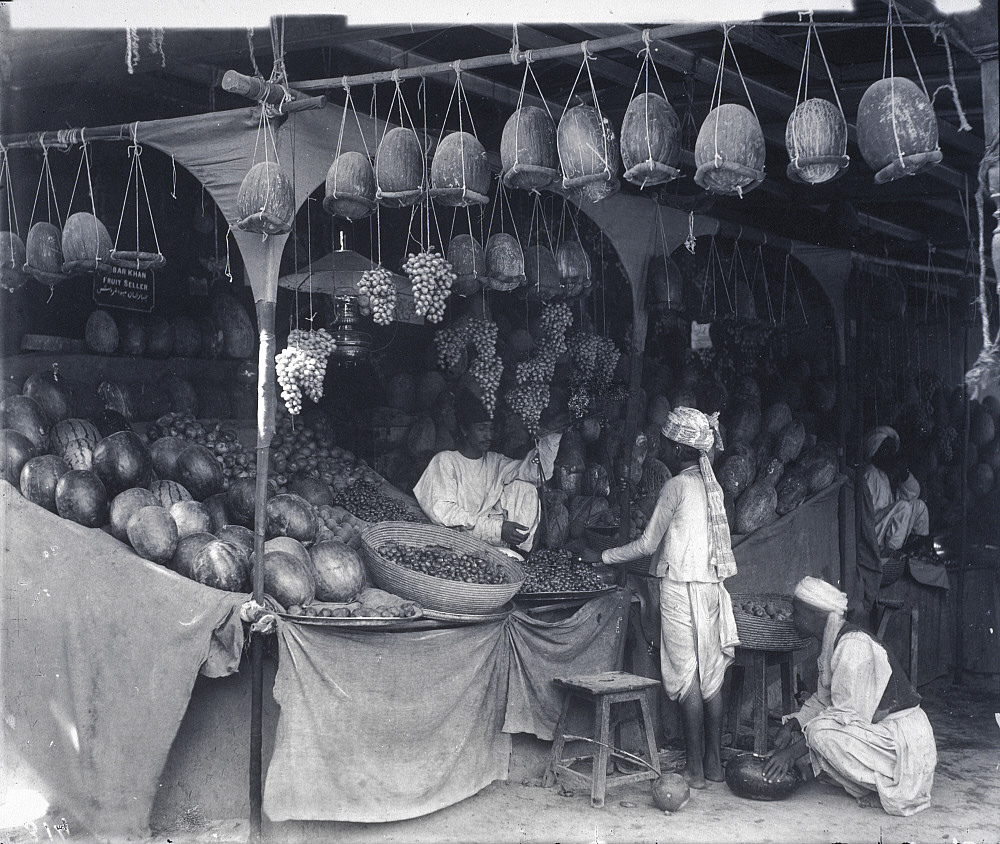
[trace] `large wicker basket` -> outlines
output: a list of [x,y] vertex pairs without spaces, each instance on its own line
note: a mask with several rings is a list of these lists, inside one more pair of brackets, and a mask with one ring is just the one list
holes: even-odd
[[[621,544],[617,538],[618,526],[595,526],[587,525],[584,529],[584,538],[590,548],[597,551],[602,551],[619,546]],[[630,573],[646,576],[650,575],[652,557],[644,556],[623,565]]]
[[731,596],[736,624],[741,647],[756,650],[786,651],[803,649],[809,645],[811,639],[801,635],[790,620],[786,621],[767,617],[760,617],[744,610],[741,605],[751,601],[764,604],[771,603],[778,607],[790,610],[792,599],[790,595],[775,593],[732,593]]
[[[362,532],[362,551],[368,572],[378,587],[432,610],[449,613],[489,614],[508,603],[520,589],[525,579],[525,572],[513,559],[497,549],[468,534],[443,527],[402,522],[381,522],[370,526]],[[506,574],[508,583],[491,585],[460,582],[431,576],[403,567],[384,558],[377,550],[391,541],[416,547],[439,545],[459,553],[468,553],[488,561]]]

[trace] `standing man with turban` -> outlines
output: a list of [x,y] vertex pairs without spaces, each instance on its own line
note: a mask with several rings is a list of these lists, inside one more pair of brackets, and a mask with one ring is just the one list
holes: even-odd
[[848,596],[823,580],[805,576],[793,594],[793,620],[799,631],[821,641],[818,690],[805,702],[799,712],[784,719],[763,774],[772,781],[781,777],[799,760],[808,757],[813,774],[832,780],[864,805],[871,805],[876,794],[886,813],[907,817],[928,807],[936,762],[936,747],[932,728],[920,705],[920,698],[893,654],[864,629],[845,622]]
[[866,433],[863,445],[863,457],[866,463],[864,476],[867,488],[872,500],[875,522],[875,534],[881,549],[886,552],[900,550],[911,536],[927,536],[929,532],[929,520],[927,506],[920,498],[920,485],[899,461],[900,441],[898,433],[891,426],[879,426]]
[[733,660],[738,639],[731,599],[722,582],[737,573],[722,492],[710,464],[713,451],[723,449],[716,413],[710,417],[695,408],[679,407],[670,412],[661,432],[665,440],[662,449],[667,464],[674,476],[665,483],[644,534],[628,545],[603,551],[602,562],[613,565],[652,555],[652,574],[659,578],[661,629],[660,661],[663,684],[668,697],[680,703],[687,755],[684,777],[693,788],[705,788],[706,780],[721,781],[725,778],[721,762],[722,688],[726,669]]

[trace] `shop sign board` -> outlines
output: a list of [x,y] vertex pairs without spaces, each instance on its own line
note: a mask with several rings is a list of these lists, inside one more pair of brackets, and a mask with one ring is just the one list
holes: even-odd
[[94,276],[93,299],[98,306],[145,312],[152,312],[155,302],[155,275],[152,269],[145,270],[134,267],[104,266]]

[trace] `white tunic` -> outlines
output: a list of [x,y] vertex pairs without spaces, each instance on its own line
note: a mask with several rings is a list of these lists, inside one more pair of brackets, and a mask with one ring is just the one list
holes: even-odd
[[[492,545],[502,545],[501,528],[506,519],[529,527],[528,538],[518,547],[529,551],[540,520],[540,505],[536,487],[541,483],[540,468],[546,480],[551,476],[561,436],[555,432],[540,439],[539,446],[519,461],[494,452],[488,452],[478,459],[467,458],[457,451],[442,451],[432,459],[414,488],[414,495],[426,515],[436,524],[469,531],[478,538]],[[537,453],[540,463],[533,462]]]
[[799,712],[784,719],[796,718],[803,727],[814,774],[828,776],[857,798],[871,791],[877,792],[884,810],[892,815],[909,816],[928,807],[936,762],[936,748],[932,728],[923,710],[918,706],[890,714],[876,724],[871,722],[892,673],[885,649],[868,634],[852,631],[843,635],[833,651],[829,683],[824,682],[822,670],[818,689],[803,705]]

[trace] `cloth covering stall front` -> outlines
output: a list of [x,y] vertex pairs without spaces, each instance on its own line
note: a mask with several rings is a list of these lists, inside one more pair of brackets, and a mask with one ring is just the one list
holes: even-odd
[[[103,530],[85,528],[33,505],[2,481],[3,600],[0,604],[0,643],[3,662],[4,778],[16,782],[21,772],[42,778],[47,792],[93,832],[113,836],[145,834],[169,757],[185,750],[171,745],[189,738],[182,726],[198,677],[222,678],[239,670],[245,637],[238,610],[248,596],[208,588],[141,558]],[[558,674],[614,668],[630,593],[618,589],[588,603],[567,618],[549,623],[516,611],[502,621],[453,628],[407,632],[347,632],[282,623],[279,628],[279,666],[273,689],[278,705],[275,747],[267,773],[264,805],[272,819],[383,821],[425,814],[468,797],[507,773],[512,730],[549,738],[560,706],[550,682]],[[246,797],[246,765],[233,765],[246,741],[246,709],[233,703],[227,680],[211,710],[216,721],[199,751],[231,762],[208,774],[170,768],[169,778],[194,795],[205,789],[197,803],[212,804],[214,789]],[[240,780],[237,790],[212,781],[222,777]],[[198,693],[215,694],[211,680],[197,683]],[[247,811],[229,803],[228,818]],[[233,706],[224,716],[218,706]]]

